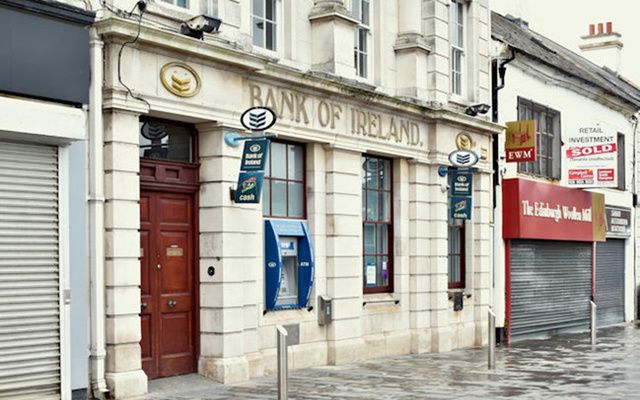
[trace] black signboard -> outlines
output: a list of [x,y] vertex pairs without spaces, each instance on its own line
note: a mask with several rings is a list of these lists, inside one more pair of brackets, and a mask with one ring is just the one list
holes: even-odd
[[606,206],[605,210],[606,218],[606,233],[607,237],[627,238],[631,236],[631,210],[627,208]]

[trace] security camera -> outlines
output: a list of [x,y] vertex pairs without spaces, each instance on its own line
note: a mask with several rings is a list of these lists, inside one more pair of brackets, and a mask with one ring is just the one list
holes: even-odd
[[465,109],[465,114],[472,116],[475,116],[479,114],[486,114],[489,110],[491,108],[490,105],[482,103],[483,104],[478,104],[470,106]]
[[218,31],[222,21],[217,18],[205,15],[200,15],[182,23],[180,29],[182,34],[199,39],[203,39],[203,33],[214,33]]

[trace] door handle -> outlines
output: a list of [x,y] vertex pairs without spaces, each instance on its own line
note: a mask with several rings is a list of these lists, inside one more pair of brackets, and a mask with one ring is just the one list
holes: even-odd
[[157,269],[161,269],[161,265],[159,262],[157,265]]
[[146,303],[141,303],[141,309],[143,309],[143,310],[147,308],[148,304]]
[[169,300],[168,303],[168,304],[170,308],[174,308],[177,304],[177,301],[173,300]]

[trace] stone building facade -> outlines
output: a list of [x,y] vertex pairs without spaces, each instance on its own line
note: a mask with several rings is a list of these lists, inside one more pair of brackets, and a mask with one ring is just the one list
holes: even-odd
[[[104,378],[113,397],[124,398],[146,393],[149,378],[194,372],[228,384],[276,371],[276,325],[286,325],[291,335],[290,368],[346,363],[389,355],[448,350],[487,343],[486,309],[491,302],[492,138],[501,129],[485,115],[469,116],[470,106],[490,102],[489,16],[488,1],[408,0],[397,1],[283,0],[231,0],[148,2],[144,13],[131,2],[117,0],[101,10],[94,28],[104,47],[103,129],[104,227],[104,265],[105,316],[105,339]],[[304,222],[313,246],[313,282],[309,299],[303,306],[270,311],[266,304],[265,225],[269,220]],[[257,106],[271,107],[279,118],[269,132],[274,134],[263,196],[269,195],[269,204],[236,204],[229,194],[236,186],[243,149],[224,142],[229,131],[248,136],[239,123],[244,109]],[[439,167],[451,165],[447,155],[459,147],[475,151],[481,158],[474,171],[472,219],[460,223],[464,230],[453,250],[449,238],[447,178],[439,175]],[[222,19],[220,30],[198,39],[181,34],[180,24],[203,13]],[[318,324],[318,295],[332,299],[333,311],[329,324]],[[448,284],[451,253],[458,259],[456,286]],[[452,299],[464,291],[462,309],[454,312]]]

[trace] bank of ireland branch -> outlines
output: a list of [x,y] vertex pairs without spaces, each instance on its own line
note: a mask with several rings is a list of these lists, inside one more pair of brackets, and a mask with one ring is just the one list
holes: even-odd
[[[134,52],[140,61],[157,69],[140,74],[126,69],[123,73],[147,104],[129,97],[114,73],[107,73],[104,102],[107,253],[107,382],[117,398],[146,392],[147,379],[196,372],[223,382],[235,382],[276,372],[276,325],[284,325],[289,331],[291,368],[353,362],[368,358],[413,352],[442,351],[486,342],[486,306],[489,301],[489,219],[491,206],[490,155],[481,160],[473,174],[473,219],[465,222],[466,268],[464,310],[454,312],[447,285],[448,247],[447,178],[438,175],[438,166],[448,165],[447,154],[456,149],[455,136],[464,131],[476,153],[490,148],[491,135],[499,131],[496,125],[446,109],[437,110],[334,80],[305,75],[269,64],[264,58],[227,49],[206,55],[189,50],[190,40],[180,38],[174,43],[153,43],[143,35],[145,44]],[[275,112],[278,122],[264,133],[273,134],[264,168],[260,203],[239,204],[234,201],[243,146],[233,147],[224,141],[229,132],[247,136],[239,121],[242,112],[251,107],[268,107]],[[115,71],[119,37],[103,26],[108,71]],[[319,295],[332,302],[332,316],[319,319]],[[167,54],[188,51],[184,64]],[[179,82],[177,94],[169,89],[176,78]]]

